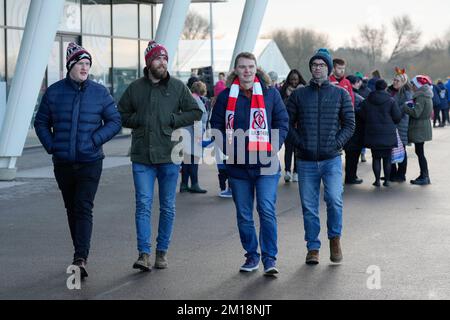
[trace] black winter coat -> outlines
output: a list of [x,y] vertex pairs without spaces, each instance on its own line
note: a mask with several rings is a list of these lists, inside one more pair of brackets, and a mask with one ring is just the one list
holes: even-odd
[[355,119],[353,107],[350,96],[346,90],[337,86],[332,85],[329,81],[326,81],[320,86],[311,80],[309,85],[298,89],[293,92],[288,100],[287,107],[289,114],[289,120],[290,124],[289,128],[288,141],[296,147],[296,155],[298,159],[309,161],[321,161],[333,158],[340,155],[343,147],[352,136],[355,128]]
[[364,140],[364,146],[369,148],[378,149],[389,149],[397,146],[396,125],[401,119],[402,114],[395,100],[385,91],[378,90],[369,94],[368,98],[362,103],[360,111],[358,113],[364,122],[365,129]]
[[344,148],[345,152],[352,151],[361,151],[363,147],[364,143],[364,124],[362,120],[358,114],[358,112],[364,99],[362,96],[355,92],[355,130],[353,135],[349,141],[347,143]]

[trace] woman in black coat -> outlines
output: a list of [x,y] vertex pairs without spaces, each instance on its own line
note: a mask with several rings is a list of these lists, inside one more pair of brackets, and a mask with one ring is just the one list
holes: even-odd
[[[383,169],[385,177],[390,177],[391,163],[391,149],[397,146],[396,124],[401,120],[402,114],[397,104],[386,91],[387,83],[382,79],[376,81],[375,87],[375,91],[370,93],[367,99],[363,101],[359,113],[364,123],[365,130],[364,135],[364,143],[365,147],[371,148],[373,160],[372,166],[375,177],[374,187],[380,187],[381,159],[383,159]],[[382,185],[389,186],[389,181],[387,178]]]

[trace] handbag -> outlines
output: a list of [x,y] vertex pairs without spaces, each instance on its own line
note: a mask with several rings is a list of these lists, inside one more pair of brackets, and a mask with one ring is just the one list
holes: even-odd
[[405,151],[399,134],[398,129],[396,129],[397,143],[397,147],[394,147],[391,152],[391,163],[399,163],[403,162],[405,155]]

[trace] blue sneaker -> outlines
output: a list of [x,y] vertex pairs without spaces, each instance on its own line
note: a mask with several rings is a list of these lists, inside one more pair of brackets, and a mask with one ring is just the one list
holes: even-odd
[[271,276],[272,276],[279,273],[278,269],[276,267],[275,259],[271,258],[266,258],[263,260],[264,270],[264,275]]
[[254,256],[250,256],[249,258],[248,256],[244,264],[240,267],[240,271],[243,272],[250,272],[258,270],[259,266],[259,258]]
[[226,198],[232,198],[232,194],[231,189],[228,189],[224,190],[219,193],[219,197]]

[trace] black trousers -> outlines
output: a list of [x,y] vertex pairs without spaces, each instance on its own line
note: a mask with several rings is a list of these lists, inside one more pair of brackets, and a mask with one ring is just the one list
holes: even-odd
[[357,179],[357,168],[361,152],[361,148],[360,150],[351,150],[345,151],[345,181],[348,182],[352,181],[356,179]]
[[438,107],[433,107],[433,115],[434,113],[433,120],[433,126],[437,125],[436,124],[436,121],[438,121],[440,125],[442,123],[440,115],[440,108]]
[[424,154],[424,142],[420,143],[415,143],[415,152],[418,157],[419,164],[420,170],[420,178],[430,177],[429,176],[428,167],[427,161]]
[[223,191],[227,189],[226,182],[228,178],[228,175],[226,169],[218,169],[218,176],[220,189]]
[[185,185],[188,185],[189,179],[190,177],[191,182],[191,186],[198,183],[198,174],[199,166],[198,164],[200,159],[199,158],[192,155],[187,155],[186,153],[185,157],[186,161],[182,163],[181,170],[181,177],[182,175],[181,183]]
[[393,179],[397,178],[406,179],[407,163],[407,158],[406,147],[404,144],[403,146],[405,153],[405,155],[404,160],[400,163],[394,163],[391,165],[391,169],[390,178]]
[[295,157],[295,148],[292,144],[288,143],[285,143],[285,154],[284,158],[285,164],[285,171],[287,171],[291,172],[292,160],[293,155],[294,157],[294,165],[293,172],[296,173],[297,173],[297,165]]
[[74,259],[81,258],[87,259],[89,254],[91,237],[93,226],[93,217],[92,212],[94,205],[94,200],[98,187],[102,171],[102,160],[89,163],[65,164],[54,164],[54,173],[58,186],[62,193],[63,198],[67,214],[69,227],[75,252]]
[[379,155],[374,155],[372,151],[373,156],[372,161],[372,167],[375,178],[375,180],[379,182],[381,178],[380,179],[381,167],[381,161],[383,164],[383,171],[385,178],[390,177],[391,165],[391,156],[389,152],[389,154]]

